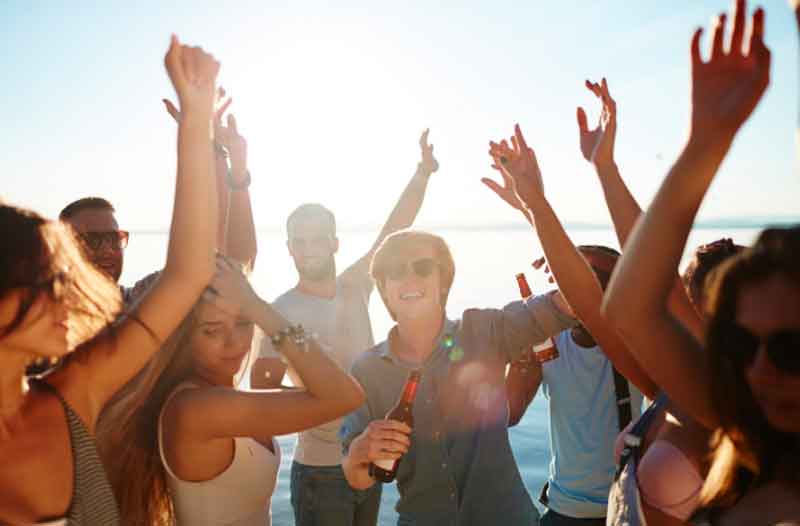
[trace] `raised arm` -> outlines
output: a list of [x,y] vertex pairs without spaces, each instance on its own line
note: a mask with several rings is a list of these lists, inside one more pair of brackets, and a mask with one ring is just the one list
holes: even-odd
[[[364,401],[364,395],[360,385],[321,350],[309,333],[306,339],[307,349],[304,344],[295,342],[293,336],[285,337],[277,347],[303,381],[305,390],[270,392],[244,392],[228,388],[187,390],[176,397],[174,407],[170,409],[176,432],[188,439],[201,442],[218,438],[244,436],[264,438],[296,432],[333,420],[359,407]],[[224,268],[212,285],[220,294],[215,304],[224,311],[234,304],[241,307],[241,315],[253,321],[269,336],[289,327],[289,322],[255,294],[244,276],[236,270]]]
[[219,120],[215,129],[216,141],[226,149],[230,157],[230,169],[226,168],[225,178],[227,191],[229,195],[225,231],[226,255],[235,260],[242,263],[249,269],[253,268],[257,252],[257,242],[249,192],[250,178],[247,161],[247,140],[238,132],[237,122],[233,114],[228,114],[226,127]]
[[215,228],[217,221],[217,204],[210,136],[214,89],[219,63],[201,49],[181,45],[174,36],[165,59],[166,68],[177,93],[183,115],[178,131],[177,173],[173,214],[166,263],[160,277],[138,304],[133,313],[118,323],[116,327],[87,344],[77,357],[66,368],[75,368],[85,375],[85,395],[78,400],[79,407],[86,407],[87,422],[92,428],[104,403],[143,367],[189,311],[214,273]]
[[545,196],[540,172],[534,152],[527,145],[520,129],[517,125],[512,140],[513,148],[509,147],[507,142],[493,143],[491,153],[495,163],[505,174],[504,179],[511,182],[513,186],[503,190],[514,192],[522,208],[527,211],[541,242],[551,270],[557,281],[561,292],[577,316],[617,369],[643,392],[652,398],[657,392],[656,386],[631,355],[614,330],[601,314],[603,291],[597,278],[588,263],[571,242]]
[[[597,127],[589,130],[585,111],[579,107],[577,111],[577,117],[579,130],[580,148],[584,158],[593,165],[600,181],[606,202],[613,222],[620,247],[624,247],[637,219],[641,216],[642,210],[622,179],[614,158],[615,142],[617,127],[617,104],[610,94],[607,82],[604,77],[600,84],[586,81],[586,87],[602,102],[602,110]],[[676,271],[675,282],[669,301],[671,311],[696,338],[702,339],[704,331],[703,322],[692,305],[680,278]]]
[[428,128],[422,134],[420,138],[421,159],[413,176],[407,185],[385,223],[377,238],[367,254],[361,257],[355,264],[349,268],[359,275],[366,275],[374,252],[385,238],[395,232],[411,226],[416,218],[421,208],[431,174],[437,171],[439,167],[438,163],[433,154],[433,145],[428,145]]
[[755,108],[769,82],[770,54],[763,41],[764,25],[764,10],[757,9],[752,20],[753,27],[746,51],[742,51],[745,22],[745,2],[741,0],[736,3],[730,49],[724,50],[725,17],[721,16],[714,30],[711,57],[707,62],[701,59],[699,46],[701,30],[694,32],[691,48],[692,80],[691,124],[687,144],[671,169],[649,208],[634,230],[614,274],[606,296],[604,309],[611,322],[620,330],[629,347],[649,374],[677,405],[707,427],[715,427],[717,419],[711,404],[707,368],[703,359],[701,345],[669,314],[667,300],[673,285],[674,275],[699,206],[737,132]]

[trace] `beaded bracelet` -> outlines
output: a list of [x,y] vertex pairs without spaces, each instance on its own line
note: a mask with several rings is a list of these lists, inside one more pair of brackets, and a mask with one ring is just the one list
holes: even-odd
[[308,352],[308,341],[317,339],[317,335],[312,332],[306,332],[302,325],[298,324],[299,325],[285,327],[270,336],[270,341],[275,349],[279,349],[287,338],[291,338],[294,343],[299,347],[302,352]]

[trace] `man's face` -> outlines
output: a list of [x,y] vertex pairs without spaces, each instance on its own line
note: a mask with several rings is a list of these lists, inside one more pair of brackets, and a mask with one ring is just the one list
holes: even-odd
[[112,211],[101,209],[85,209],[78,212],[71,217],[67,221],[83,239],[89,258],[94,265],[111,277],[114,281],[118,281],[122,273],[124,252],[123,245],[118,241],[119,227]]
[[294,224],[287,245],[290,253],[294,260],[297,271],[301,277],[313,281],[321,281],[335,278],[336,269],[334,256],[338,250],[339,244],[338,240],[332,232],[329,223],[321,221],[304,221]]

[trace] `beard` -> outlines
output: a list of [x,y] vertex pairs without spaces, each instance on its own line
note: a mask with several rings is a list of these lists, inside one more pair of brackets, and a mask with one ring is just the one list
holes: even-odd
[[313,259],[302,265],[295,262],[296,268],[300,277],[312,281],[324,281],[328,279],[335,279],[336,273],[335,259],[331,256],[323,259]]

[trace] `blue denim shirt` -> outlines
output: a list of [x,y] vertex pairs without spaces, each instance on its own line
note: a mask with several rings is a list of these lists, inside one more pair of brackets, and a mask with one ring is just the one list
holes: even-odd
[[[507,428],[508,405],[505,387],[505,365],[520,356],[524,349],[578,323],[556,309],[548,295],[511,303],[502,309],[466,310],[461,321],[445,321],[438,345],[422,367],[422,376],[414,406],[414,427],[409,451],[403,457],[398,470],[397,481],[400,498],[396,506],[401,524],[453,526],[497,524],[527,526],[537,523],[538,513],[524,485],[510,447]],[[372,420],[384,418],[398,400],[409,371],[419,367],[403,361],[391,352],[389,342],[393,337],[390,331],[389,339],[362,354],[353,365],[352,374],[362,384],[368,399],[362,407],[345,418],[340,433],[345,450]]]

